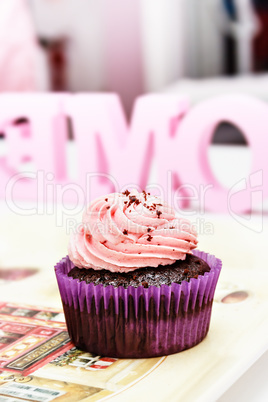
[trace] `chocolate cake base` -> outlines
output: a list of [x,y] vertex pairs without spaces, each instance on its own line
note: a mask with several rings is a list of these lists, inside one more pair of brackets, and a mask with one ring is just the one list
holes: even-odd
[[[153,357],[176,353],[194,346],[203,340],[209,329],[213,297],[221,268],[221,261],[211,255],[198,251],[194,251],[197,258],[191,258],[190,265],[194,263],[194,269],[189,270],[180,263],[172,271],[171,267],[146,268],[127,274],[117,274],[120,279],[113,278],[113,274],[103,270],[98,272],[98,283],[92,280],[96,272],[91,273],[74,267],[68,256],[64,258],[54,267],[62,300],[69,335],[76,346],[81,349],[99,355],[123,358],[138,358]],[[172,277],[172,283],[167,274],[168,270]],[[201,258],[204,262],[197,263]],[[196,268],[200,274],[195,273]]]
[[171,305],[168,313],[166,309],[166,301],[164,296],[160,299],[159,316],[153,298],[149,300],[149,311],[146,310],[144,296],[140,297],[138,301],[138,313],[136,317],[133,297],[129,296],[127,303],[127,318],[126,316],[125,301],[119,297],[119,313],[115,313],[115,300],[111,297],[108,309],[104,309],[103,298],[100,303],[99,313],[97,314],[94,298],[92,301],[91,310],[89,314],[85,305],[83,311],[67,304],[63,304],[68,331],[71,339],[78,348],[99,355],[104,355],[108,357],[133,358],[156,357],[176,353],[194,346],[202,341],[208,332],[211,314],[212,300],[202,304],[199,308],[197,303],[194,309],[184,310],[184,297],[182,293],[179,311],[175,312],[174,294],[171,294]]
[[197,278],[198,276],[210,271],[209,265],[202,259],[194,255],[188,254],[187,255],[185,260],[178,260],[174,263],[170,265],[154,267],[148,267],[142,268],[126,273],[111,272],[103,269],[99,270],[80,268],[74,267],[68,274],[68,276],[80,281],[84,281],[88,284],[93,282],[96,286],[100,284],[104,286],[112,285],[114,287],[122,286],[125,288],[132,286],[136,287],[141,286],[145,287],[167,285],[169,286],[173,283],[182,283],[182,281],[188,281],[192,278]]

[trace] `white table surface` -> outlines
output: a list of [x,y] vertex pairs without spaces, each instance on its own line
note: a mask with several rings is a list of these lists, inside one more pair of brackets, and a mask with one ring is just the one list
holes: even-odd
[[[64,226],[60,227],[55,226],[56,215],[23,216],[16,215],[8,209],[4,201],[0,201],[0,267],[37,267],[41,270],[38,276],[39,285],[35,287],[35,276],[24,281],[24,285],[19,294],[15,289],[16,285],[1,286],[0,292],[2,300],[60,307],[61,303],[57,292],[53,269],[54,264],[64,256],[67,252],[68,235]],[[239,272],[243,275],[256,275],[260,274],[267,279],[268,261],[267,245],[268,223],[268,216],[263,216],[263,230],[260,234],[253,231],[235,221],[232,217],[206,213],[203,217],[213,224],[214,232],[208,235],[201,234],[198,248],[214,254],[223,260],[223,273],[218,291],[218,299],[228,287],[230,291],[236,289],[232,283],[228,284],[228,272]],[[200,400],[217,400],[221,402],[238,400],[259,402],[268,400],[268,389],[266,375],[268,371],[268,336],[267,313],[261,323],[263,330],[257,337],[256,332],[252,331],[252,344],[248,342],[248,348],[254,348],[256,352],[244,368],[240,367],[221,387],[216,388],[214,393],[206,391]],[[268,296],[266,291],[268,283],[261,283],[259,289],[255,282],[254,292],[261,302],[267,304]],[[219,176],[222,171],[219,162],[219,154],[224,162],[224,147],[220,152],[212,154],[212,164],[218,163]],[[242,169],[248,169],[248,156],[242,151],[241,157],[246,159]],[[230,177],[222,175],[225,182],[230,182]],[[247,276],[244,281],[247,288],[250,281]],[[120,396],[116,399],[123,400],[126,396]],[[260,219],[259,214],[251,219]],[[44,292],[40,291],[40,283],[43,287]],[[138,383],[137,391],[143,386]],[[78,222],[81,216],[76,216]],[[232,366],[225,369],[232,370]],[[261,310],[263,304],[258,306]],[[261,346],[258,350],[258,342]]]

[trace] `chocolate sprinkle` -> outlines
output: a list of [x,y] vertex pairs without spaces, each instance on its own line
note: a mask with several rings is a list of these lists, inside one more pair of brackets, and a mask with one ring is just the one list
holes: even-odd
[[156,210],[156,213],[159,220],[160,218],[160,214],[161,216],[162,212],[158,210]]
[[143,192],[142,192],[144,196],[145,201],[147,201],[147,194],[144,189]]

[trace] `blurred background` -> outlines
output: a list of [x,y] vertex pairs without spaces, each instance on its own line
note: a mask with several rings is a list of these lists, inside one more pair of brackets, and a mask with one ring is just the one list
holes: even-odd
[[[193,103],[215,94],[230,92],[240,92],[252,94],[268,100],[268,0],[178,0],[97,0],[0,0],[0,91],[68,91],[72,92],[91,91],[116,92],[120,94],[127,116],[130,116],[134,100],[138,95],[150,92],[177,92],[188,95]],[[214,142],[245,143],[243,136],[233,127],[223,124],[215,135]]]
[[268,84],[268,0],[162,0],[97,0],[0,0],[0,70],[1,74],[0,91],[18,90],[57,91],[112,91],[120,94],[126,110],[129,116],[135,98],[143,93],[167,90],[186,92],[190,91],[194,101],[214,93],[226,91],[230,88],[255,93],[261,97],[267,97],[265,90]]
[[[191,106],[216,95],[230,93],[249,94],[268,102],[268,0],[112,0],[4,0],[0,0],[0,93],[11,92],[71,92],[114,92],[120,95],[127,116],[130,117],[134,101],[139,95],[149,93],[178,94],[188,96]],[[210,164],[215,175],[222,185],[229,187],[250,173],[252,151],[242,133],[228,122],[223,122],[216,128],[213,138],[213,144],[208,153]],[[260,233],[251,234],[245,227],[240,237],[242,246],[251,244],[250,236],[255,236],[258,245]],[[24,116],[19,116],[14,125],[20,125],[23,138],[29,138],[27,123]],[[20,217],[13,214],[14,224],[18,224],[18,231],[23,231],[31,216]],[[3,128],[0,132],[0,157],[6,155],[6,137]],[[60,250],[65,250],[67,239],[62,227],[62,233]],[[246,260],[255,264],[258,254],[252,254]],[[215,254],[220,246],[220,242],[215,240]],[[11,251],[7,258],[15,258]],[[234,257],[226,255],[230,263]],[[214,238],[206,240],[210,245]],[[257,215],[264,212],[258,209]],[[56,224],[51,219],[51,226]],[[36,222],[43,218],[38,216]],[[266,201],[266,214],[268,206]]]
[[[229,93],[248,94],[268,102],[268,0],[112,0],[0,0],[0,93],[13,92],[21,93],[62,92],[114,92],[120,95],[127,116],[129,119],[135,99],[141,94],[156,93],[185,95],[193,106],[216,95]],[[223,122],[216,127],[208,154],[210,166],[217,180],[224,186],[228,188],[249,174],[252,160],[252,152],[242,132],[228,122]],[[53,213],[35,216],[19,216],[10,212],[2,199],[1,214],[10,223],[8,212],[17,227],[18,246],[25,230],[31,231],[30,235],[37,239],[35,226],[43,225],[51,225],[47,232],[54,231],[60,246],[55,248],[55,259],[65,253],[68,239],[64,226],[56,229]],[[262,250],[259,233],[250,233],[249,229],[238,224],[240,246],[249,245],[245,261],[253,266],[262,258],[262,253],[251,253],[252,242]],[[209,247],[216,254],[221,251],[221,239],[224,233],[219,229],[218,236],[203,236],[200,247]],[[16,257],[12,251],[13,230],[9,241],[5,232],[0,250],[10,262]],[[68,141],[68,161],[71,172],[75,164],[75,143],[70,129]],[[20,126],[22,138],[30,137],[27,119],[22,115],[11,123]],[[0,128],[0,162],[7,153],[5,128]],[[254,210],[253,220],[267,215],[268,207],[267,199],[263,209]],[[212,222],[216,228],[216,221],[226,222],[226,217],[217,216]],[[226,253],[226,261],[232,265],[234,259],[233,254]],[[23,160],[23,171],[32,169],[27,160]],[[64,210],[64,205],[59,205],[57,210]],[[31,230],[30,219],[35,220]],[[54,261],[51,253],[50,265]],[[30,261],[32,257],[26,255],[26,259]],[[78,213],[77,222],[82,218]],[[38,251],[36,257],[39,261]]]

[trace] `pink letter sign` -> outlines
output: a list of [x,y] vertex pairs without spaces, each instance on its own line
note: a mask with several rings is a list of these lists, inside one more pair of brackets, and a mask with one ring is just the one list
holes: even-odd
[[[210,185],[206,198],[205,209],[217,212],[226,212],[230,203],[234,213],[250,211],[250,179],[245,190],[232,194],[218,183],[209,167],[207,150],[212,138],[215,127],[222,121],[227,121],[237,126],[246,137],[253,154],[252,174],[262,169],[265,184],[268,171],[265,154],[268,142],[268,136],[266,128],[268,116],[268,106],[264,102],[245,96],[223,96],[205,101],[190,110],[187,100],[177,96],[151,95],[140,97],[136,102],[130,127],[128,127],[119,98],[113,94],[89,94],[67,95],[60,94],[38,95],[0,95],[0,125],[5,135],[8,149],[6,155],[0,158],[1,197],[7,188],[7,197],[14,197],[18,199],[48,201],[64,201],[86,203],[95,197],[111,191],[120,191],[124,188],[136,186],[145,189],[153,161],[157,168],[157,185],[165,192],[169,192],[169,176],[173,177],[171,184],[173,190],[180,185],[190,185],[197,189],[202,185]],[[68,135],[66,117],[71,117],[77,156],[78,173],[75,179],[71,179],[68,172],[67,147]],[[29,135],[23,135],[22,131],[11,123],[18,117],[26,117],[30,123]],[[24,160],[31,160],[35,167],[35,171],[27,175],[22,170]],[[263,185],[263,195],[268,195],[267,184]]]
[[[119,99],[114,95],[77,95],[68,99],[67,113],[72,117],[79,155],[79,175],[82,179],[89,173],[108,173],[113,181],[110,189],[121,189],[126,186],[138,186],[145,189],[153,157],[161,169],[164,160],[169,158],[170,148],[170,142],[174,121],[187,112],[188,108],[188,102],[180,97],[153,95],[140,97],[136,103],[131,124],[128,129]],[[96,181],[92,187],[89,182],[86,188],[90,190],[90,198],[100,194],[99,186]],[[108,189],[102,189],[101,194]]]
[[[62,179],[63,174],[62,159],[61,155],[64,150],[66,142],[66,137],[58,124],[61,114],[62,95],[38,94],[6,94],[0,96],[0,122],[1,132],[4,133],[7,151],[5,156],[0,157],[0,164],[1,196],[5,196],[5,189],[9,189],[9,196],[20,199],[44,201],[44,183],[37,183],[38,172],[44,175],[52,171],[55,183]],[[30,127],[26,136],[25,131],[21,125],[13,124],[14,120],[22,117],[28,120]],[[26,161],[30,162],[35,171],[27,172],[23,164]]]
[[[251,198],[252,184],[250,178],[256,171],[263,171],[263,196],[268,196],[268,190],[267,180],[268,174],[268,162],[266,154],[268,147],[268,132],[267,128],[268,118],[268,105],[264,102],[254,98],[242,95],[226,95],[204,101],[192,109],[187,115],[182,122],[177,137],[176,150],[178,161],[178,167],[182,182],[189,183],[197,187],[201,184],[206,185],[212,185],[206,197],[206,209],[217,212],[226,212],[230,207],[234,213],[247,212],[251,210]],[[216,126],[223,121],[231,123],[239,128],[244,135],[251,149],[253,157],[253,161],[250,173],[246,181],[246,188],[242,191],[238,191],[230,198],[228,196],[230,189],[224,188],[218,183],[211,170],[208,160],[208,147],[211,142],[214,131]]]

